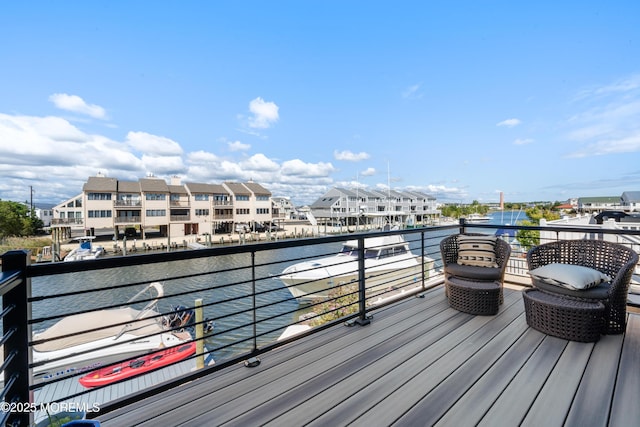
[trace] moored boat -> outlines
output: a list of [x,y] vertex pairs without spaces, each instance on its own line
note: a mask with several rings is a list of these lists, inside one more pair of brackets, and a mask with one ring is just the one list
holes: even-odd
[[466,222],[473,223],[482,223],[489,222],[492,218],[488,216],[479,214],[477,213],[472,213],[468,215],[465,217]]
[[100,245],[93,245],[92,240],[96,238],[92,236],[79,237],[81,238],[76,239],[79,243],[77,247],[75,248],[65,256],[64,261],[74,261],[89,260],[96,259],[103,256],[105,252],[104,248]]
[[182,326],[192,317],[182,310],[178,315],[162,316],[157,310],[157,303],[164,293],[161,282],[153,282],[148,285],[126,303],[133,303],[145,293],[153,289],[157,295],[140,311],[129,306],[70,315],[61,319],[43,332],[34,334],[33,339],[33,375],[36,382],[45,381],[70,375],[94,370],[100,367],[164,348],[178,345],[191,340],[191,333],[184,331],[171,329]]
[[[421,257],[412,253],[407,242],[399,235],[374,237],[364,239],[365,249],[364,255],[366,288],[368,292],[382,291],[399,287],[422,280],[423,263],[426,280],[433,265],[433,259],[424,257],[420,263]],[[358,284],[358,240],[349,240],[344,243],[340,252],[331,256],[295,264],[286,268],[279,276],[294,297],[301,301],[307,301],[319,298],[327,298],[338,286]]]

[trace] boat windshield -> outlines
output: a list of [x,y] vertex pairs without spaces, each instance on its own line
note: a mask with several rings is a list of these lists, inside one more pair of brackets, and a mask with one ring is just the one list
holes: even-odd
[[350,246],[348,245],[344,245],[341,250],[339,254],[357,257],[359,252],[357,247]]
[[382,248],[380,258],[387,257],[395,256],[403,254],[407,252],[406,248],[403,244],[402,246],[398,246],[386,248],[383,249]]
[[[341,248],[340,254],[345,255],[356,257],[358,257],[359,253],[359,252],[358,248],[352,246],[346,245]],[[377,258],[379,253],[379,250],[365,249],[365,258],[371,259],[373,258]]]

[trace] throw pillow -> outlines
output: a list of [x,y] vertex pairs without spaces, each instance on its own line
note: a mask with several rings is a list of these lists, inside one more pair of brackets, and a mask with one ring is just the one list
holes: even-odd
[[496,263],[495,248],[497,237],[488,235],[475,236],[467,235],[459,235],[457,239],[458,243],[458,257],[457,264],[464,265],[497,268],[498,264]]
[[582,290],[597,286],[601,283],[612,280],[609,276],[597,270],[587,267],[578,265],[558,263],[553,263],[528,271],[532,277],[550,284],[564,287],[569,289],[578,290]]

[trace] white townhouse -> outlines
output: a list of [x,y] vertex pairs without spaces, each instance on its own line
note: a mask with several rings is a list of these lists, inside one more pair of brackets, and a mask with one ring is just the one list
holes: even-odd
[[598,197],[578,197],[578,205],[577,207],[580,212],[589,213],[596,213],[605,210],[620,210],[622,207],[622,201],[620,196],[602,196]]
[[389,222],[396,223],[409,224],[413,221],[421,223],[440,215],[435,197],[420,192],[392,190],[386,191],[337,188],[331,189],[313,203],[310,207],[312,215],[316,218],[319,224],[327,224],[349,226],[359,224],[380,227]]
[[640,191],[626,191],[622,193],[621,200],[622,207],[624,211],[631,212],[640,212]]
[[235,223],[272,222],[272,210],[271,193],[260,185],[252,182],[242,183],[225,182],[221,184],[191,183],[181,184],[179,177],[172,177],[169,184],[163,179],[152,176],[134,181],[123,181],[99,175],[90,177],[84,185],[81,194],[54,207],[52,225],[58,227],[81,229],[88,235],[94,235],[98,229],[103,233],[112,232],[116,235],[140,236],[144,238],[147,232],[153,231],[172,238],[209,233],[233,232]]

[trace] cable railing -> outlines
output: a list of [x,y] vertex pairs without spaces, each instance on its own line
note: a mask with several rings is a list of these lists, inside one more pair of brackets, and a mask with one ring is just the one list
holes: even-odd
[[[297,339],[335,325],[367,325],[373,312],[399,299],[421,294],[428,288],[441,285],[444,281],[439,245],[442,239],[451,234],[470,231],[495,234],[496,225],[462,223],[454,225],[297,239],[179,251],[111,257],[86,261],[29,265],[28,252],[16,251],[3,254],[0,284],[3,300],[4,402],[22,403],[24,411],[4,411],[2,423],[19,419],[24,426],[34,422],[51,403],[79,408],[92,417],[242,362],[250,367],[260,363],[259,355]],[[568,231],[576,233],[575,238],[595,237],[620,240],[625,235],[617,230],[598,230],[596,234],[586,228],[499,226],[503,229],[537,231],[544,242],[566,236]],[[523,253],[513,253],[506,273],[526,283],[527,269]],[[345,242],[353,246],[351,255],[339,255]],[[640,231],[628,230],[637,240]],[[293,272],[310,277],[293,278]]]

